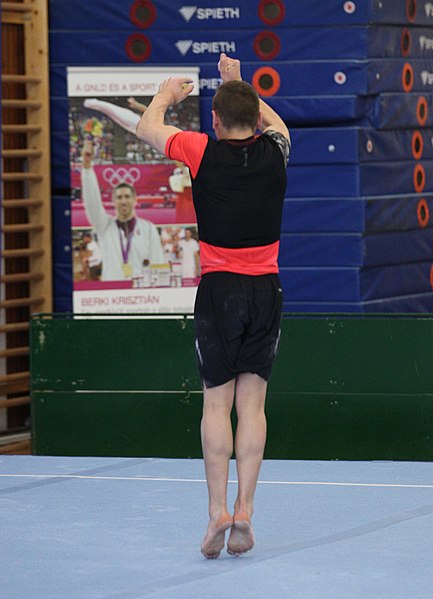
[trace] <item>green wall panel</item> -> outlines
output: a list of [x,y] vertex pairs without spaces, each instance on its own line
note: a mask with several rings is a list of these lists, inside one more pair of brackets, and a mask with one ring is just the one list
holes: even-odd
[[182,389],[200,390],[200,383],[195,366],[193,342],[193,320],[182,317],[167,319],[156,318],[138,319],[117,318],[112,319],[58,318],[37,318],[32,321],[32,385],[34,390],[72,391],[85,390],[144,390],[163,389],[167,391]]
[[[290,315],[283,320],[281,347],[270,382],[267,402],[268,434],[266,457],[276,459],[433,460],[433,317],[406,316]],[[116,317],[76,318],[42,314],[31,322],[32,421],[34,453],[44,455],[87,455],[201,457],[199,430],[202,397],[193,348],[193,320],[182,316],[133,318]]]
[[32,439],[34,451],[37,455],[98,456],[193,457],[201,457],[200,436],[200,424],[202,403],[200,394],[171,393],[162,395],[158,393],[53,393],[35,392],[32,398],[34,423]]
[[351,460],[433,460],[433,395],[423,396],[404,395],[400,396],[307,394],[277,393],[269,392],[267,400],[268,435],[265,457],[271,459],[313,459],[334,460],[338,459]]

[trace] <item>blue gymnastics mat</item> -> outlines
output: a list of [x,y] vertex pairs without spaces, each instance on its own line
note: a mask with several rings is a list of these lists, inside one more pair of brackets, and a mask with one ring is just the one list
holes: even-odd
[[[359,96],[353,95],[331,96],[320,95],[312,96],[288,96],[278,95],[265,98],[267,103],[276,110],[290,127],[311,127],[354,126],[370,127],[381,130],[400,130],[427,127],[433,127],[433,94],[401,93],[382,93],[376,96]],[[201,118],[201,123],[203,130],[207,131],[211,130],[211,98],[205,95],[200,98]],[[205,89],[214,90],[220,80],[200,78],[202,93],[205,93]]]
[[311,313],[321,314],[326,313],[368,314],[373,313],[377,314],[386,313],[390,314],[431,313],[433,310],[433,292],[420,294],[360,302],[342,302],[336,301],[331,303],[327,302],[284,302],[283,306],[284,312]]
[[114,0],[98,0],[97,10],[94,4],[81,0],[76,0],[72,3],[66,3],[62,0],[50,0],[50,28],[64,29],[66,24],[72,29],[91,30],[97,28],[108,31],[134,26],[144,29],[152,28],[161,30],[172,29],[183,31],[186,27],[215,29],[222,28],[286,27],[296,25],[316,26],[321,25],[353,25],[374,23],[412,25],[431,25],[433,20],[433,9],[429,1],[391,0],[368,0],[345,2],[341,0],[301,0],[266,0],[262,1],[239,0],[229,7],[218,0],[209,0],[186,6],[183,0],[148,0],[125,3]]
[[[242,64],[242,76],[247,81],[253,82],[254,86],[266,97],[274,95],[287,96],[366,95],[394,92],[414,92],[431,93],[433,89],[433,76],[431,72],[431,61],[418,59],[408,62],[404,59],[374,59],[363,61],[336,60],[332,61],[299,61],[267,63],[260,64],[247,62]],[[215,65],[200,64],[200,77],[205,79],[215,77]],[[203,96],[210,93],[206,89],[202,89]],[[80,62],[80,55],[75,59]]]
[[290,160],[290,164],[337,164],[367,162],[386,162],[410,160],[433,160],[433,133],[433,129],[401,130],[392,130],[382,131],[371,128],[362,128],[358,127],[346,128],[335,127],[331,128],[317,128],[291,129],[292,149]]
[[289,198],[285,200],[283,211],[282,233],[321,233],[345,232],[370,234],[374,233],[398,231],[417,231],[433,224],[431,217],[433,213],[433,194],[413,194],[411,195],[398,195],[377,197],[331,198],[320,197],[314,198]]
[[367,236],[359,234],[341,232],[337,233],[284,233],[281,237],[279,260],[280,267],[344,267],[348,266],[373,267],[428,261],[433,261],[433,228],[420,230],[397,232],[387,232]]
[[[224,552],[218,560],[206,561],[198,550],[207,524],[207,493],[202,460],[190,460],[2,456],[0,460],[0,502],[2,513],[0,543],[4,549],[0,579],[1,595],[8,599],[141,599],[145,597],[160,599],[215,599],[247,596],[252,598],[365,599],[369,597],[402,599],[430,596],[433,565],[431,558],[431,530],[433,523],[432,484],[433,464],[417,462],[264,461],[257,489],[254,519],[256,547],[244,556],[235,559]],[[236,473],[231,463],[229,486],[229,506],[234,501],[236,490]]]
[[[431,60],[413,59],[409,63],[404,59],[386,59],[354,60],[325,60],[307,61],[299,60],[271,62],[244,61],[242,65],[242,75],[245,80],[251,82],[265,96],[279,95],[284,96],[371,95],[389,92],[418,92],[427,93],[433,91],[433,77],[430,72]],[[89,55],[95,65],[130,65],[131,61],[124,50],[125,40],[116,39],[120,34],[86,35],[83,40],[82,34],[77,32],[61,32],[56,43],[54,34],[50,35],[52,65],[89,66]],[[218,77],[216,66],[220,52],[216,52],[211,64],[196,59],[191,62],[200,68],[200,78],[211,79]],[[201,88],[202,95],[213,95],[214,89]],[[170,62],[160,57],[158,63]],[[178,62],[184,63],[181,55]],[[112,49],[106,47],[111,45]]]
[[87,31],[65,30],[65,26],[50,31],[50,52],[55,62],[66,62],[76,56],[77,43],[85,52],[91,52],[95,62],[106,62],[107,52],[114,64],[132,61],[127,49],[130,41],[141,35],[143,44],[147,44],[146,59],[141,61],[147,64],[158,64],[162,62],[170,64],[208,62],[215,64],[221,51],[240,58],[243,62],[262,60],[282,61],[301,60],[391,58],[417,58],[432,59],[433,47],[431,43],[431,30],[427,28],[386,27],[382,26],[290,27],[273,31],[258,29],[217,30],[213,29],[147,30],[138,35],[132,23],[129,30],[120,28],[108,33],[106,29]]
[[287,172],[288,181],[285,197],[347,197],[364,196],[397,195],[433,192],[433,161],[411,161],[366,163],[354,164],[323,165],[291,165],[290,160]]
[[374,267],[370,268],[348,267],[280,267],[280,277],[282,284],[284,302],[298,303],[313,302],[331,303],[340,302],[364,302],[372,300],[384,300],[404,296],[431,293],[432,289],[432,267],[433,259],[423,262]]

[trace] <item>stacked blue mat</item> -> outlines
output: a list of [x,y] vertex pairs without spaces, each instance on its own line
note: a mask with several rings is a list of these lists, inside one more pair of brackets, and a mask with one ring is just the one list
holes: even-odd
[[433,58],[433,3],[410,0],[353,1],[333,0],[241,0],[224,3],[210,0],[189,6],[178,0],[99,0],[97,5],[81,0],[65,4],[62,0],[50,0],[50,32],[54,209],[55,310],[70,309],[71,276],[69,238],[69,177],[66,66],[135,64],[200,65],[202,130],[211,132],[210,101],[218,82],[215,66],[221,50],[242,60],[244,80],[252,81],[265,100],[279,112],[291,129],[293,148],[289,169],[280,257],[285,310],[300,312],[431,312],[433,305],[432,279],[433,251]]

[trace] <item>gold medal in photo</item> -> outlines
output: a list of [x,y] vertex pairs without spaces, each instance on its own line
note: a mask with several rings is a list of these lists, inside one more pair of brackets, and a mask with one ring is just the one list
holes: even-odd
[[127,278],[131,278],[133,273],[133,271],[132,266],[128,263],[123,263],[122,265],[122,269],[124,277]]

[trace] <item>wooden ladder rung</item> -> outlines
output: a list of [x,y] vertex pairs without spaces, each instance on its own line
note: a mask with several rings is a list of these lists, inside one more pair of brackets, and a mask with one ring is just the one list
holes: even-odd
[[2,225],[1,231],[6,234],[26,232],[39,232],[45,229],[45,225],[35,224],[30,224],[25,223],[21,224]]
[[43,176],[37,173],[27,172],[3,172],[1,178],[4,181],[15,181],[26,180],[30,181],[35,180],[42,180]]
[[29,329],[29,323],[27,322],[18,322],[16,323],[9,323],[4,325],[0,325],[0,333],[12,333],[16,332],[25,331]]
[[45,275],[41,272],[27,272],[23,273],[9,274],[4,274],[0,275],[0,282],[7,283],[26,282],[30,282],[39,281],[43,279]]
[[3,2],[2,0],[1,5],[1,10],[3,11],[16,12],[32,12],[33,8],[31,5],[23,3],[11,2]]
[[42,127],[37,125],[19,124],[5,124],[7,125],[2,125],[2,129],[3,133],[36,133],[41,131]]
[[21,158],[39,157],[43,154],[41,150],[26,148],[21,149],[2,149],[2,158]]
[[37,208],[43,206],[43,201],[38,199],[16,198],[18,199],[4,199],[2,205],[4,209],[11,209],[24,207],[25,208]]
[[20,307],[24,307],[40,305],[45,302],[45,298],[41,297],[33,298],[27,297],[25,298],[21,298],[6,300],[0,302],[0,308],[5,309]]
[[42,104],[40,101],[31,100],[13,99],[2,99],[1,101],[2,107],[6,108],[37,109],[41,108]]
[[22,397],[3,400],[0,400],[0,409],[3,408],[9,408],[24,405],[26,405],[30,403],[30,396],[27,395]]
[[2,83],[22,83],[37,84],[41,83],[41,78],[29,75],[19,74],[2,74],[1,79]]
[[30,375],[30,371],[22,371],[24,372],[9,373],[11,374],[4,375],[0,375],[0,384],[5,385],[15,381],[20,381],[29,379]]
[[29,348],[30,347],[26,346],[25,347],[9,348],[11,349],[0,350],[0,358],[5,358],[16,357],[26,355],[30,354],[29,353]]
[[2,257],[5,259],[17,258],[34,257],[38,257],[44,254],[44,250],[40,249],[25,248],[21,249],[2,250]]

